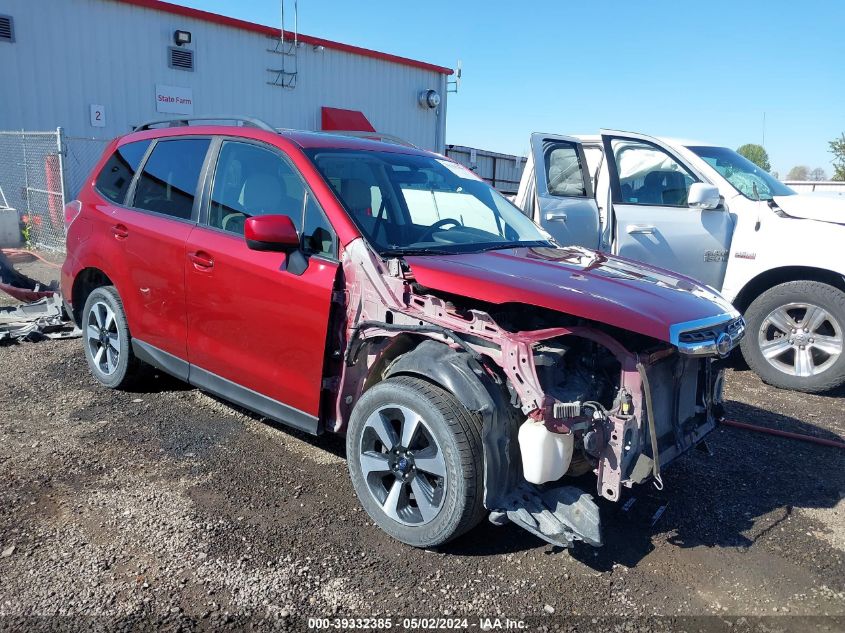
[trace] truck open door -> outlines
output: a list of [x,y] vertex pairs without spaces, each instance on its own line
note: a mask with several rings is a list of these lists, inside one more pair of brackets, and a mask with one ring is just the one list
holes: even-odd
[[523,179],[515,202],[524,212],[553,236],[561,245],[578,245],[590,248],[597,248],[599,244],[600,222],[591,179],[581,142],[573,137],[539,133],[531,135],[531,153],[525,170],[533,176]]
[[602,139],[609,183],[614,229],[612,250],[615,254],[648,263],[692,277],[719,289],[724,279],[734,225],[733,220],[719,198],[717,189],[692,167],[675,155],[671,149],[654,138],[634,133],[602,130]]

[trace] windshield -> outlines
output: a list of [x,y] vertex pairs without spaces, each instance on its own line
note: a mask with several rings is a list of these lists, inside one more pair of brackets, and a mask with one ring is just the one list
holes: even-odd
[[[794,191],[779,181],[770,174],[733,150],[723,147],[699,146],[688,146],[688,148],[706,162],[721,175],[740,193],[750,199],[770,200],[775,196],[795,195]],[[756,184],[756,196],[754,189]]]
[[500,194],[467,169],[450,161],[436,157],[387,152],[327,149],[313,149],[305,152],[333,190],[363,235],[380,254],[387,255],[475,252],[515,246],[549,246],[552,238],[538,227]]

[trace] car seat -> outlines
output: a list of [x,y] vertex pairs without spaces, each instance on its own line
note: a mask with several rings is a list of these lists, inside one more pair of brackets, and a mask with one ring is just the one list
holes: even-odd
[[356,223],[369,240],[378,243],[378,234],[385,238],[387,229],[385,219],[373,217],[371,188],[366,182],[360,179],[350,178],[341,181],[340,195],[345,205]]
[[290,217],[298,229],[301,223],[302,202],[288,195],[284,181],[279,176],[265,172],[258,172],[250,175],[244,183],[240,198],[244,212],[233,212],[226,215],[222,220],[221,226],[224,230],[239,233],[243,233],[244,224],[247,217],[266,215],[286,215]]
[[682,173],[674,171],[665,171],[664,187],[662,195],[662,200],[664,204],[676,206],[686,206],[687,202],[687,188],[686,181]]
[[637,202],[641,204],[663,204],[663,181],[665,172],[659,171],[652,171],[645,175],[643,186],[636,191]]

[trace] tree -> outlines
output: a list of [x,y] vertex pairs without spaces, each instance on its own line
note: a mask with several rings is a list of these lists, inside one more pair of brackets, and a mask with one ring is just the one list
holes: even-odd
[[834,168],[834,172],[832,180],[839,181],[845,181],[845,133],[842,133],[839,138],[829,142],[831,152],[834,156],[833,164]]
[[809,180],[816,181],[823,181],[827,179],[827,175],[824,169],[819,166],[811,171],[808,176]]
[[799,165],[793,167],[788,173],[785,180],[792,181],[790,180],[801,181],[807,181],[809,174],[809,168],[803,165]]
[[744,144],[737,149],[737,153],[743,156],[764,170],[768,172],[771,168],[768,155],[766,151],[761,145],[753,144]]

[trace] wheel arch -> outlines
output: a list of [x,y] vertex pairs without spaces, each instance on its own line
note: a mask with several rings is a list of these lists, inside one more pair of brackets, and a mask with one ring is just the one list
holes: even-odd
[[733,301],[734,305],[739,311],[744,313],[753,301],[763,293],[780,284],[793,281],[815,281],[828,284],[845,292],[845,278],[842,274],[826,269],[804,266],[783,266],[762,272],[747,282],[742,288]]
[[114,285],[110,277],[100,269],[96,267],[83,268],[76,276],[72,288],[72,318],[78,327],[81,323],[82,311],[86,301],[91,292],[98,287]]
[[510,403],[503,380],[498,374],[489,371],[478,361],[465,351],[455,349],[439,341],[428,339],[418,342],[409,337],[407,342],[415,346],[393,356],[380,373],[380,379],[404,375],[417,377],[438,385],[453,394],[469,410],[480,415],[482,419],[482,436],[484,465],[484,505],[488,508],[498,507],[501,499],[515,486],[521,464],[516,438],[519,423],[514,414],[516,410]]

